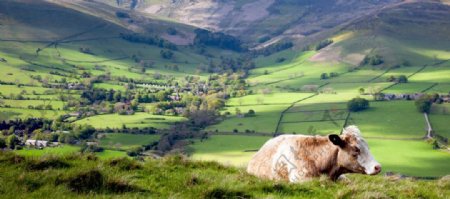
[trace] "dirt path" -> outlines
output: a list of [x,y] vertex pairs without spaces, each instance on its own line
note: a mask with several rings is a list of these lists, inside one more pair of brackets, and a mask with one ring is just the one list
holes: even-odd
[[427,124],[427,130],[426,128],[427,133],[425,137],[427,139],[431,139],[432,137],[432,132],[433,130],[429,120],[428,114],[427,113],[423,113],[425,118],[425,120]]

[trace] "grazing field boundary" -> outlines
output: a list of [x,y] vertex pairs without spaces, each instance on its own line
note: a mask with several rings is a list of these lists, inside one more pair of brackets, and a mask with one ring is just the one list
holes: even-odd
[[344,121],[347,119],[334,119],[330,120],[308,120],[296,121],[292,121],[280,122],[283,123],[303,123],[316,122],[320,122],[335,121]]
[[427,88],[421,91],[423,93],[437,86],[438,84],[439,83],[434,83],[434,84]]
[[343,111],[348,109],[323,109],[321,110],[312,110],[296,111],[292,111],[286,112],[286,114],[293,113],[308,112],[320,112],[333,110],[334,111]]
[[393,69],[391,68],[388,69],[379,75],[367,81],[370,82],[371,82],[381,77]]
[[318,95],[318,93],[316,93],[312,95],[301,99],[294,102],[288,107],[284,110],[281,112],[279,120],[278,120],[274,135],[275,136],[277,135],[280,127],[280,125],[285,113],[297,103],[298,103],[305,100],[309,99]]

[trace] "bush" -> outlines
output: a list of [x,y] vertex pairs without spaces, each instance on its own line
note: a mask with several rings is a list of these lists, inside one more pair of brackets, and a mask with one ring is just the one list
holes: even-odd
[[375,55],[371,56],[366,56],[363,60],[361,64],[362,65],[370,64],[370,65],[374,66],[379,65],[383,63],[384,63],[383,57],[382,57],[379,55]]
[[109,165],[112,166],[120,168],[120,169],[125,171],[132,170],[141,169],[142,167],[139,163],[133,160],[131,160],[128,158],[116,158],[118,159],[114,159],[109,162]]
[[0,138],[0,149],[2,149],[6,147],[7,145],[6,146],[6,141],[2,138]]
[[400,83],[407,83],[408,82],[408,78],[404,75],[401,75],[399,76],[397,81]]
[[84,153],[88,153],[103,152],[104,150],[105,149],[96,145],[86,145],[86,144],[82,146],[80,150],[80,152]]
[[206,192],[206,193],[203,198],[220,199],[234,198],[247,199],[252,198],[252,196],[242,191],[237,191],[229,190],[221,188],[215,188],[210,191]]
[[333,43],[333,40],[327,39],[320,42],[320,43],[316,45],[315,50],[317,51],[328,46],[329,45]]
[[50,158],[34,159],[27,161],[26,166],[27,169],[30,170],[44,170],[48,169],[53,168],[53,169],[66,168],[70,167],[70,164],[58,158],[52,157],[48,157]]
[[429,113],[431,108],[432,102],[431,96],[427,95],[424,95],[415,101],[415,103],[416,107],[419,112],[424,113]]
[[363,98],[361,98],[357,97],[359,98],[354,98],[348,102],[347,107],[349,111],[356,112],[364,110],[368,108],[369,108],[369,101]]
[[104,178],[101,172],[97,170],[89,170],[91,171],[84,172],[79,174],[68,180],[68,186],[71,191],[78,192],[80,193],[83,192],[85,193],[93,191],[100,191],[102,188],[104,184]]

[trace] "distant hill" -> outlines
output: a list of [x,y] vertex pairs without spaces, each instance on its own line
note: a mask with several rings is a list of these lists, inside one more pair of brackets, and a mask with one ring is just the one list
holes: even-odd
[[342,27],[333,39],[335,43],[324,49],[311,59],[318,61],[343,61],[354,65],[358,65],[366,55],[378,55],[382,57],[384,63],[380,65],[389,67],[399,65],[423,65],[450,59],[450,6],[436,2],[405,2],[400,4],[384,8],[367,16]]

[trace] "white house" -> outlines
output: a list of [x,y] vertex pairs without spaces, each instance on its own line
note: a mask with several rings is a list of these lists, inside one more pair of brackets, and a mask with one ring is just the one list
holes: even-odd
[[25,145],[28,146],[42,147],[46,147],[50,144],[49,143],[48,141],[40,140],[34,140],[28,139],[30,140],[26,140]]

